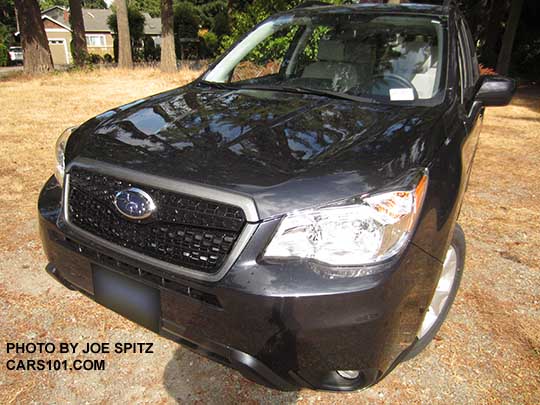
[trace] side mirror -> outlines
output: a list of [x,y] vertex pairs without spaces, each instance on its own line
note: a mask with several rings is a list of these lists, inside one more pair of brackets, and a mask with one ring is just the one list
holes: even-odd
[[480,80],[481,83],[476,95],[475,99],[482,102],[485,107],[498,106],[505,106],[509,104],[516,90],[516,82],[512,79],[501,76],[489,76],[485,75]]

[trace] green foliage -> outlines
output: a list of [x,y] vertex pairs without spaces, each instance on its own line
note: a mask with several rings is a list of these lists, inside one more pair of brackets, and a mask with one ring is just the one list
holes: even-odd
[[140,62],[145,60],[144,57],[144,49],[142,48],[134,48],[132,51],[132,57],[134,62]]
[[9,61],[8,48],[7,46],[1,43],[0,44],[0,66],[7,66]]
[[104,9],[108,8],[107,3],[103,0],[82,0],[82,6],[83,8],[96,9]]
[[0,44],[10,45],[12,34],[12,31],[9,26],[3,25],[5,24],[0,23]]
[[318,55],[319,43],[322,37],[329,32],[329,27],[320,26],[315,28],[311,36],[307,45],[303,52],[302,57],[303,61],[307,62],[308,61],[312,61],[316,60]]
[[229,18],[227,13],[225,12],[218,14],[214,19],[214,21],[212,29],[215,34],[219,37],[223,36],[224,35],[229,35],[231,31]]
[[[129,4],[128,9],[128,22],[131,39],[132,55],[134,60],[140,60],[143,56],[142,52],[137,51],[139,45],[142,45],[142,40],[144,36],[144,32],[145,16],[139,11]],[[117,25],[116,10],[113,9],[113,13],[108,18],[107,23],[110,29],[113,33],[117,33]],[[118,59],[118,40],[117,35],[115,35],[113,47],[114,51],[114,58],[116,62]]]
[[[128,8],[128,21],[132,44],[138,44],[142,39],[144,35],[144,30],[145,18],[143,14],[137,9],[130,5]],[[109,16],[107,21],[108,25],[112,32],[117,33],[117,23],[116,12],[114,9],[113,13]]]
[[208,30],[204,35],[200,37],[201,42],[200,51],[200,56],[203,58],[209,58],[214,57],[216,53],[218,48],[219,42],[218,38],[216,34]]
[[140,11],[141,12],[145,12],[149,13],[153,17],[159,17],[161,12],[161,0],[130,0],[129,3],[130,6]]
[[[41,10],[45,10],[54,6],[60,6],[65,8],[69,8],[69,0],[39,0],[39,3]],[[84,8],[100,9],[104,9],[108,8],[107,3],[103,0],[81,0],[82,6]]]
[[92,65],[93,64],[100,64],[104,62],[104,58],[100,55],[98,54],[90,53],[89,55],[89,59]]
[[54,6],[60,6],[66,8],[70,7],[69,6],[69,0],[39,0],[39,3],[41,10],[45,10]]
[[249,60],[258,64],[267,62],[273,60],[282,60],[297,31],[297,28],[288,27],[281,32],[279,31],[269,37],[256,46],[249,54]]
[[211,1],[207,3],[203,4],[198,7],[201,13],[201,24],[203,28],[211,29],[215,31],[214,27],[215,23],[215,19],[220,15],[227,14],[227,2],[223,0],[217,0],[215,1]]
[[197,38],[200,25],[202,21],[202,13],[200,9],[190,2],[183,1],[177,4],[174,8],[174,26],[175,36],[178,38]]
[[0,0],[0,44],[5,44],[3,45],[9,46],[14,44],[14,38],[13,34],[16,30],[16,25],[14,4],[14,0]]
[[150,36],[146,36],[144,40],[144,44],[143,51],[144,60],[147,61],[159,60],[160,58],[160,48],[156,46],[154,41]]
[[[293,8],[302,3],[304,0],[294,0],[290,1],[284,0],[255,0],[251,2],[240,2],[241,10],[232,13],[231,31],[229,35],[225,35],[221,38],[220,47],[220,52],[224,52],[227,49],[242,36],[252,29],[256,25],[277,12],[285,11]],[[268,51],[275,46],[276,48],[275,52],[279,52],[282,48],[284,43],[282,39],[274,44],[269,44],[265,47]],[[327,3],[341,4],[344,0],[331,0]]]

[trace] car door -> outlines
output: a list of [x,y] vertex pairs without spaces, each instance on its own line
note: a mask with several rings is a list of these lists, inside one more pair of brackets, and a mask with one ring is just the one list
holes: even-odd
[[461,90],[461,100],[459,108],[459,117],[463,122],[466,129],[467,135],[462,148],[462,154],[467,184],[470,175],[475,154],[477,149],[481,127],[483,119],[484,109],[481,103],[475,101],[475,97],[480,81],[480,77],[478,63],[473,39],[464,19],[460,17],[456,21],[456,31],[458,35],[458,60]]

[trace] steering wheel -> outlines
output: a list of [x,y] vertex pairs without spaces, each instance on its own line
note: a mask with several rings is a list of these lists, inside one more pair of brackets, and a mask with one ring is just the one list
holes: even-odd
[[369,91],[371,96],[373,94],[372,89],[374,88],[376,83],[383,81],[388,89],[395,87],[390,85],[392,82],[397,84],[396,88],[411,88],[413,92],[414,98],[415,100],[418,99],[418,93],[415,87],[410,80],[400,75],[393,73],[381,73],[373,76],[365,82],[359,87],[365,92]]

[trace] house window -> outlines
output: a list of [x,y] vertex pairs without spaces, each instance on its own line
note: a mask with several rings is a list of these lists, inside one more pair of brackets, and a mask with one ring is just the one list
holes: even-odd
[[91,47],[104,47],[106,46],[105,35],[92,34],[88,35],[87,33],[86,37],[87,45]]

